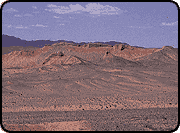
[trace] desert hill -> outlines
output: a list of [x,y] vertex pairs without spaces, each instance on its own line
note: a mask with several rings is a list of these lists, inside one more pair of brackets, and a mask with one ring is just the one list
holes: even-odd
[[162,49],[160,49],[155,52],[143,57],[138,58],[138,61],[144,65],[144,66],[148,66],[150,68],[160,68],[158,69],[163,68],[161,69],[165,68],[165,69],[169,68],[171,70],[175,70],[177,71],[176,67],[178,63],[178,50],[174,49],[173,47],[167,46],[163,46]]
[[163,46],[162,49],[157,50],[156,52],[151,54],[146,57],[142,57],[138,59],[141,60],[146,59],[153,60],[158,59],[156,60],[161,61],[168,63],[169,62],[179,61],[178,60],[178,50],[172,47],[168,46]]
[[112,46],[105,44],[95,43],[91,43],[80,46],[71,43],[61,42],[55,44],[36,49],[37,50],[28,50],[14,51],[8,54],[2,55],[2,64],[3,68],[11,68],[15,67],[30,68],[38,68],[47,65],[55,66],[56,65],[60,65],[65,66],[75,64],[81,64],[87,62],[98,65],[108,65],[109,64],[114,66],[125,67],[131,66],[132,67],[143,67],[145,68],[152,65],[149,64],[155,65],[167,63],[172,64],[176,64],[178,59],[178,52],[175,48],[171,47],[165,46],[160,49],[154,48],[139,48],[131,46],[127,44],[116,44]]

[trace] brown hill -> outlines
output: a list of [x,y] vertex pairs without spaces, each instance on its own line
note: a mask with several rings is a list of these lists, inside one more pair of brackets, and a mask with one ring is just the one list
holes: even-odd
[[150,61],[154,61],[168,63],[177,63],[178,59],[177,56],[178,58],[178,53],[174,48],[162,47],[164,48],[160,49],[153,53],[148,55],[149,56],[146,56],[138,59],[142,60],[146,60],[147,62]]
[[128,45],[120,44],[116,44],[112,47],[109,47],[109,45],[96,43],[95,44],[91,43],[85,45],[88,47],[80,47],[76,45],[69,43],[64,43],[60,42],[62,43],[58,43],[51,45],[53,46],[45,46],[42,48],[37,49],[33,50],[28,50],[14,51],[8,54],[2,55],[2,64],[3,68],[11,68],[20,67],[28,69],[31,68],[40,68],[43,66],[59,66],[77,64],[81,64],[87,62],[89,62],[97,64],[106,64],[111,63],[111,65],[122,67],[128,66],[141,67],[147,67],[152,65],[150,64],[157,66],[157,65],[161,65],[161,66],[165,63],[167,63],[176,64],[178,60],[178,50],[171,47],[165,46],[161,49],[151,48],[152,49],[139,48]]
[[166,69],[167,71],[169,70],[173,70],[177,71],[178,57],[178,53],[177,49],[173,48],[174,47],[165,46],[160,49],[155,51],[155,52],[143,57],[138,58],[138,62],[142,63],[144,67],[145,66],[149,68],[151,68]]
[[99,63],[99,64],[103,64],[105,66],[112,66],[112,65],[116,67],[123,67],[121,68],[128,67],[141,67],[142,65],[141,63],[137,61],[133,61],[126,59],[125,59],[122,57],[116,56],[111,53],[107,51],[104,55],[102,59]]

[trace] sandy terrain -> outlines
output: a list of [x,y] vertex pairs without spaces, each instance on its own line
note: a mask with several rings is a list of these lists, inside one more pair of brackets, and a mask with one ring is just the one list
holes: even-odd
[[[74,46],[67,44],[59,43],[61,44],[55,44],[34,50],[28,50],[14,51],[8,54],[2,55],[2,108],[3,114],[2,118],[3,126],[8,130],[57,130],[121,130],[171,130],[175,129],[177,125],[178,93],[178,50],[169,46],[163,47],[159,49],[154,48],[150,49],[139,48],[128,45],[117,44],[113,47],[109,46],[100,46],[96,44],[89,44],[86,46]],[[36,114],[43,114],[47,114],[43,116],[33,116]],[[84,117],[78,116],[84,114]],[[87,116],[91,115],[92,119]],[[65,114],[60,116],[58,114]],[[139,123],[144,123],[143,125]]]

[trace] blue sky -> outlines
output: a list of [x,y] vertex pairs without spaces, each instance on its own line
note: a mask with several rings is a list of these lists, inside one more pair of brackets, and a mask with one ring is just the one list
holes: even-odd
[[178,47],[178,11],[176,6],[174,3],[166,2],[142,2],[101,2],[97,3],[85,2],[20,2],[12,2],[4,5],[2,12],[2,34],[6,34],[12,36],[18,37],[24,40],[54,40],[52,41],[60,40],[64,40],[78,42],[94,42],[98,41],[103,42],[114,41],[121,42],[125,42],[133,46],[139,46],[147,48],[160,48],[163,46],[172,46],[176,48]]

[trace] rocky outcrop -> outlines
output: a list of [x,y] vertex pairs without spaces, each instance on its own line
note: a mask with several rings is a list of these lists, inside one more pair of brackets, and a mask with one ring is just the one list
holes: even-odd
[[109,47],[109,45],[107,44],[95,43],[90,43],[85,46],[89,48],[94,47]]
[[173,49],[173,47],[171,46],[163,46],[162,49]]
[[121,51],[125,49],[126,47],[127,49],[127,45],[121,44],[116,44],[113,46],[114,50],[121,50]]
[[105,60],[109,62],[110,61],[112,61],[113,57],[113,55],[108,51],[106,51],[103,57],[103,60]]
[[70,56],[62,63],[64,64],[68,64],[69,65],[81,63],[81,61],[77,58],[74,56]]
[[137,61],[133,61],[126,59],[122,58],[124,57],[120,57],[113,55],[110,51],[106,51],[102,59],[104,60],[100,61],[100,64],[109,65],[114,65],[120,67],[141,67],[142,65],[142,63]]
[[67,42],[62,42],[58,43],[59,42],[56,43],[51,45],[54,46],[63,46],[67,45]]
[[42,63],[45,64],[49,61],[50,61],[50,59],[56,56],[60,56],[61,57],[65,55],[61,52],[56,52],[58,53],[52,54]]

